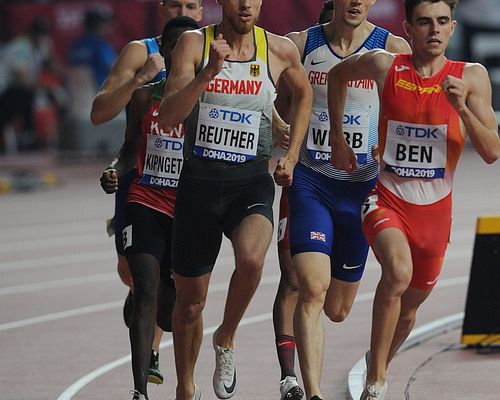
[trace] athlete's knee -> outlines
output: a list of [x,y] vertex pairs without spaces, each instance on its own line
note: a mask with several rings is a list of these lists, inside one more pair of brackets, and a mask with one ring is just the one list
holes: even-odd
[[177,296],[174,308],[174,318],[180,320],[184,322],[188,322],[192,321],[196,319],[201,315],[205,305],[205,299],[189,299],[189,297]]
[[404,257],[397,255],[393,255],[387,258],[383,267],[381,282],[384,287],[392,295],[401,296],[410,284],[412,276],[412,266],[411,261],[409,261]]
[[327,290],[327,287],[319,280],[308,280],[308,281],[300,283],[299,290],[299,297],[303,303],[319,303],[324,304],[325,299]]
[[256,275],[254,274],[260,275],[262,271],[264,262],[263,256],[254,252],[246,252],[246,253],[238,255],[236,261],[237,267],[239,273],[245,273],[251,275]]
[[324,309],[325,313],[329,319],[333,322],[337,322],[338,323],[342,322],[346,319],[350,312],[351,307],[346,305],[326,305],[325,303]]

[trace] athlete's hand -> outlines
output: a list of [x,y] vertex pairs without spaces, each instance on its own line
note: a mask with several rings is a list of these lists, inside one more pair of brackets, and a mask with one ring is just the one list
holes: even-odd
[[459,78],[449,75],[445,79],[442,84],[442,88],[449,102],[457,112],[458,112],[466,107],[466,99],[467,89],[465,81]]
[[284,156],[279,159],[276,169],[274,173],[274,179],[276,183],[280,186],[287,187],[291,185],[292,183],[294,167],[295,167],[297,161],[289,159],[287,156]]
[[223,35],[219,33],[215,40],[210,43],[209,60],[206,68],[210,71],[210,76],[215,77],[222,69],[224,61],[229,55],[231,50],[229,45],[223,37]]
[[290,138],[290,125],[283,123],[276,123],[275,124],[273,120],[272,128],[273,144],[273,148],[278,147],[278,146],[286,150],[288,149]]
[[146,62],[137,75],[138,78],[147,82],[151,81],[161,70],[165,69],[164,58],[158,53],[149,55]]
[[352,173],[357,170],[358,166],[356,156],[353,150],[346,142],[342,134],[338,139],[335,138],[331,140],[331,157],[330,161],[334,168],[342,170],[348,173]]
[[116,192],[118,188],[118,177],[116,169],[106,169],[102,174],[101,178],[100,179],[100,183],[102,188],[107,194],[111,194]]

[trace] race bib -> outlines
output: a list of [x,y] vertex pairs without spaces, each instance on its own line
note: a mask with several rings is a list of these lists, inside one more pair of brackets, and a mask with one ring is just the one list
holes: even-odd
[[158,187],[177,187],[180,174],[183,162],[183,145],[184,139],[160,135],[147,135],[147,145],[142,176],[138,183]]
[[[307,148],[313,160],[328,162],[331,157],[330,134],[330,126],[328,112],[325,110],[312,110],[307,140]],[[367,164],[369,121],[368,115],[361,115],[345,114],[343,121],[343,130],[346,141],[356,154],[358,164],[362,165]]]
[[252,159],[257,155],[261,117],[261,112],[245,110],[205,103],[200,103],[194,153],[198,156],[209,159],[225,161],[233,163],[242,163]]
[[386,164],[385,170],[401,177],[409,177],[433,179],[440,178],[444,178],[445,173],[447,150],[447,124],[435,125],[413,124],[399,121],[389,120],[387,128],[387,136],[383,159]]

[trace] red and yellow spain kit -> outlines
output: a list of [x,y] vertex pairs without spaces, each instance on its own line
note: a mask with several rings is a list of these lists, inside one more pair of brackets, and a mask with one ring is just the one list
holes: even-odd
[[158,125],[158,111],[165,81],[155,84],[151,107],[142,120],[141,130],[142,134],[141,141],[137,154],[137,174],[129,189],[128,202],[136,202],[173,217],[175,208],[176,190],[183,161],[183,152],[184,133],[182,124],[175,128],[169,133],[165,133]]
[[465,63],[447,60],[439,72],[430,77],[421,77],[415,69],[410,54],[398,54],[388,73],[383,91],[379,124],[379,142],[381,169],[376,189],[366,202],[363,211],[363,227],[369,243],[373,243],[377,232],[391,227],[400,229],[406,236],[410,245],[413,262],[413,276],[411,286],[422,289],[431,289],[438,279],[449,237],[451,222],[451,197],[453,177],[464,143],[459,117],[442,90],[442,82],[449,75],[461,78]]

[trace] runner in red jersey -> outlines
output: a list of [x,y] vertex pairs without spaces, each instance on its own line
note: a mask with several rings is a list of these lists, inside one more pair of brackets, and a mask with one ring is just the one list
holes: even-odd
[[[112,165],[113,169],[106,169],[101,178],[101,185],[108,194],[117,190],[119,176],[137,165],[137,174],[130,187],[126,209],[126,223],[122,233],[123,245],[134,283],[134,304],[130,327],[130,336],[134,382],[134,399],[147,399],[147,392],[146,388],[156,314],[158,324],[164,331],[171,331],[171,317],[175,296],[175,289],[171,275],[171,233],[173,222],[177,185],[183,161],[183,129],[182,124],[167,133],[162,131],[158,124],[158,110],[165,84],[165,80],[136,89],[132,97],[124,144]],[[198,28],[197,22],[188,17],[177,17],[166,23],[161,40],[161,49],[168,71],[170,64],[172,51],[180,35],[187,30]]]
[[432,290],[440,273],[451,225],[451,199],[453,175],[467,135],[475,149],[485,162],[492,163],[500,156],[500,143],[496,118],[491,105],[491,86],[486,69],[479,64],[448,61],[444,54],[456,24],[451,16],[457,0],[405,0],[406,13],[405,30],[411,39],[413,55],[395,55],[379,50],[351,57],[334,67],[329,74],[329,93],[336,93],[337,97],[329,96],[329,107],[332,118],[332,141],[339,142],[335,159],[336,167],[351,172],[357,169],[356,157],[342,138],[342,121],[347,81],[366,78],[376,80],[382,101],[379,122],[379,157],[381,169],[377,186],[362,208],[363,227],[368,240],[382,267],[382,276],[378,285],[374,302],[370,352],[366,383],[361,399],[383,399],[386,391],[386,372],[389,363],[414,326],[416,311]]

